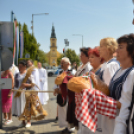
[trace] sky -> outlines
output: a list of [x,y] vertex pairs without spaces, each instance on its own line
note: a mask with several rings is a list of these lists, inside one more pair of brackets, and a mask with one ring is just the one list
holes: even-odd
[[32,14],[45,13],[49,13],[49,15],[34,15],[34,34],[37,40],[37,42],[41,44],[40,49],[45,52],[49,52],[50,48],[50,38],[51,34],[52,24],[54,24],[57,41],[58,51],[62,53],[65,46],[64,39],[68,39],[69,43],[69,48],[75,50],[77,54],[79,54],[79,50],[82,46],[82,36],[73,36],[73,34],[79,34],[83,35],[83,46],[88,47],[95,48],[93,47],[98,46],[101,39],[106,37],[110,37],[117,38],[125,34],[133,33],[134,29],[134,25],[132,25],[132,21],[134,17],[133,12],[134,6],[131,0],[0,0],[0,21],[11,21],[11,11],[14,12],[18,22],[22,24],[25,23],[28,25],[28,29],[31,34],[32,32],[31,28],[32,24],[31,25],[32,18]]

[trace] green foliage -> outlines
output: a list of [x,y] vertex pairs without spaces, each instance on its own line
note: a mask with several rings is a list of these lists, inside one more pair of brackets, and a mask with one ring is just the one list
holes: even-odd
[[28,60],[31,58],[19,58],[18,61],[18,63],[23,60],[27,61]]
[[24,33],[24,48],[23,59],[25,57],[26,53],[30,54],[30,58],[33,60],[37,60],[37,57],[39,57],[40,62],[43,62],[41,63],[46,62],[47,62],[47,57],[45,53],[41,50],[39,49],[40,45],[37,41],[35,37],[33,36],[35,35],[30,34],[28,30],[27,26],[24,22],[23,26],[22,27],[21,25],[20,23],[20,28],[21,30],[21,26],[22,28],[22,30]]
[[38,50],[38,54],[39,60],[41,63],[47,63],[48,61],[47,56],[45,52],[41,50]]
[[[30,58],[19,58],[18,63],[21,61],[25,60],[26,61],[30,60]],[[34,60],[33,63],[35,66],[36,68],[37,66],[38,61],[36,60]]]
[[[70,61],[72,65],[75,61],[77,64],[78,65],[80,65],[80,61],[79,57],[75,52],[75,51],[71,49],[67,49],[65,53],[65,58],[66,57],[67,57],[71,60]],[[61,55],[57,60],[57,64],[59,65],[61,60],[64,56],[64,55]]]
[[35,67],[38,67],[38,64],[37,66],[38,62],[36,59],[33,63]]
[[64,56],[62,53],[61,55],[58,59],[57,57],[57,64],[60,65],[61,60]]

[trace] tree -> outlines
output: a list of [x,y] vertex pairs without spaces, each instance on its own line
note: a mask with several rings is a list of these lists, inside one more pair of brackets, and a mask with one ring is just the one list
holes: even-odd
[[38,48],[42,45],[39,44],[34,36],[35,35],[30,34],[28,30],[27,25],[26,26],[25,22],[22,27],[21,24],[20,25],[20,29],[21,31],[21,26],[22,28],[22,30],[24,34],[24,51],[23,58],[24,58],[26,53],[30,54],[30,58],[34,60],[36,60],[38,56],[41,63],[47,62],[47,57],[44,51],[43,51]]
[[39,61],[42,63],[47,63],[48,61],[47,57],[45,52],[41,50],[38,50]]
[[[68,57],[70,60],[70,61],[72,65],[75,61],[76,62],[78,66],[80,64],[80,60],[78,55],[76,54],[74,50],[70,49],[67,49],[65,53],[66,56],[64,57]],[[59,65],[61,60],[64,56],[65,55],[61,55],[57,60],[57,64]]]
[[29,53],[30,47],[29,42],[30,44],[29,37],[29,33],[27,27],[28,26],[24,23],[23,27],[24,37],[24,52],[23,56],[25,57],[25,54],[28,53]]
[[62,53],[61,55],[58,59],[57,57],[57,64],[60,65],[61,60],[64,56]]

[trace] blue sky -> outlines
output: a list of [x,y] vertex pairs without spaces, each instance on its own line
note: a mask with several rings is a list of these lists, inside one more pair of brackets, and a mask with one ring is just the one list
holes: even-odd
[[79,36],[71,36],[74,34],[83,34],[83,43],[85,47],[94,47],[99,45],[100,39],[107,37],[113,37],[117,39],[120,35],[131,33],[134,31],[134,25],[132,25],[132,21],[134,16],[133,11],[134,6],[131,0],[0,0],[0,21],[11,21],[11,11],[13,10],[18,20],[21,24],[26,23],[30,32],[32,32],[31,27],[32,14],[43,13],[50,13],[47,16],[43,15],[38,16],[34,16],[34,34],[37,40],[41,45],[40,49],[44,50],[44,52],[48,52],[50,45],[50,37],[51,33],[52,23],[54,23],[56,33],[58,50],[61,53],[64,47],[64,39],[68,39],[70,43],[69,48],[74,49],[78,55],[79,49],[82,45],[82,38]]

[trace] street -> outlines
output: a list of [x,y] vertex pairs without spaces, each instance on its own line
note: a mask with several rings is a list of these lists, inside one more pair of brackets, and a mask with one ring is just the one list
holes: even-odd
[[[32,126],[29,128],[24,128],[26,127],[20,128],[18,128],[18,125],[22,122],[20,121],[19,121],[17,117],[13,117],[13,123],[11,125],[5,126],[3,124],[3,129],[0,129],[0,134],[7,134],[5,133],[12,134],[60,134],[61,132],[64,128],[62,128],[62,129],[58,127],[58,123],[55,123],[56,113],[57,115],[57,110],[56,97],[52,95],[54,94],[52,93],[50,93],[49,96],[50,97],[49,101],[47,105],[43,106],[46,111],[47,111],[48,115],[44,120],[38,121],[32,121]],[[55,77],[48,77],[48,80],[49,90],[53,90],[54,82]]]

